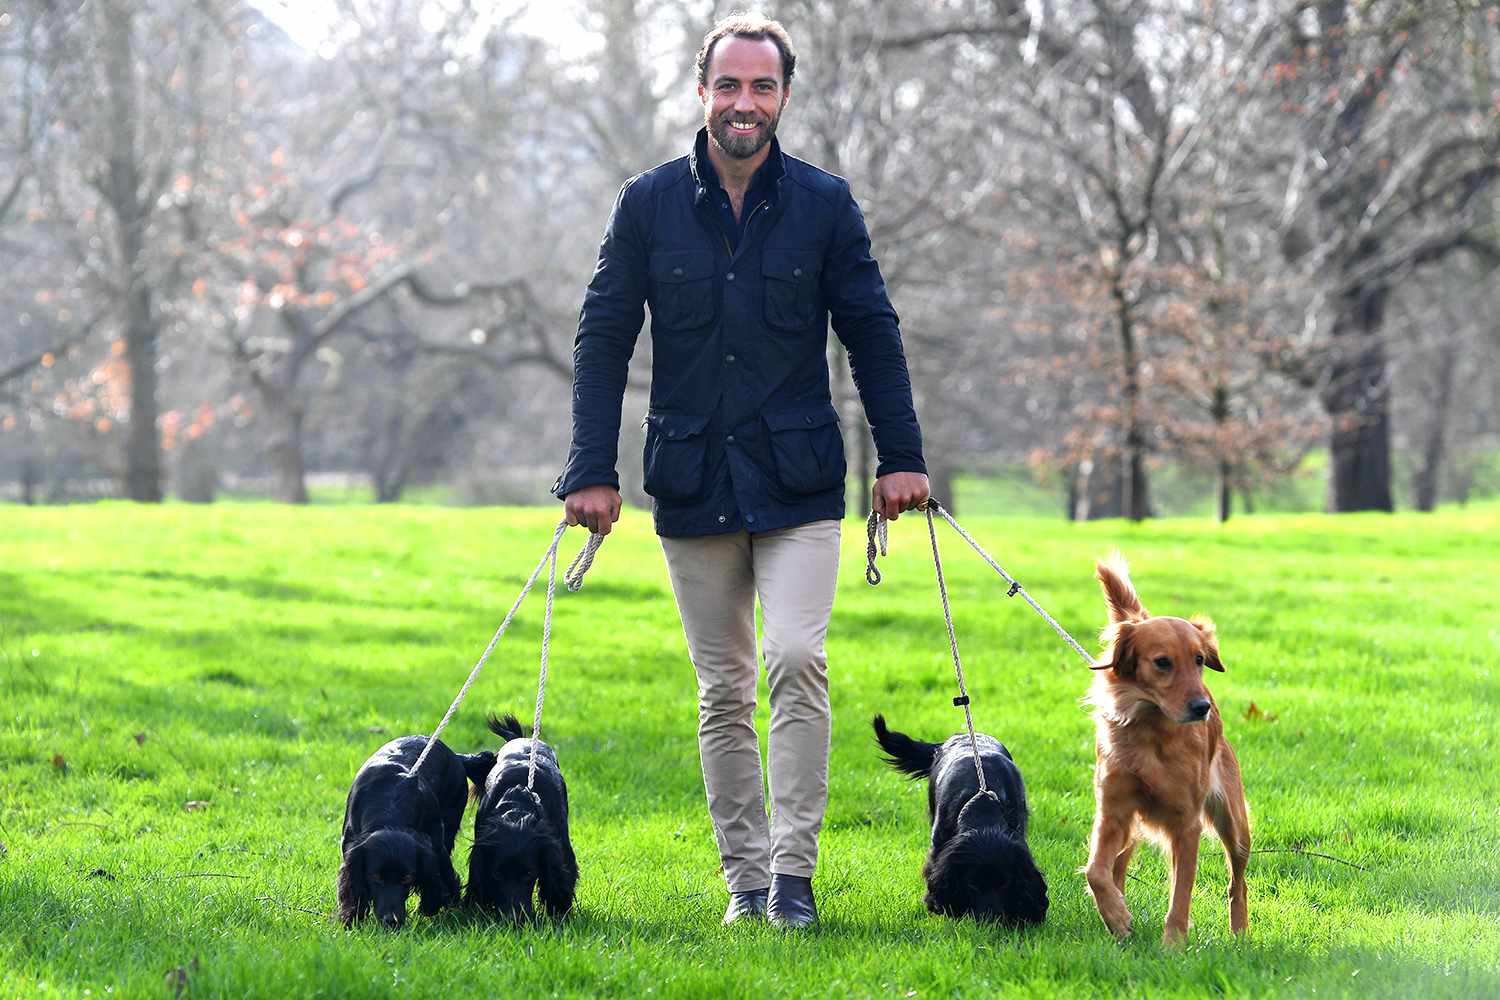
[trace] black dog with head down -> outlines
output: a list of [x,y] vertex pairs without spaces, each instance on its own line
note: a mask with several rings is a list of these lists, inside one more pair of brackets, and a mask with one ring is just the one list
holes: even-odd
[[469,779],[482,784],[496,757],[492,751],[459,756],[438,740],[422,765],[420,775],[411,771],[428,740],[426,736],[407,736],[390,741],[374,753],[358,771],[348,795],[342,835],[343,860],[337,879],[338,916],[347,926],[373,912],[383,924],[398,929],[405,922],[407,897],[414,888],[420,895],[420,912],[428,917],[459,901],[460,886],[450,858],[468,796]]
[[579,871],[569,835],[567,789],[553,749],[543,741],[536,741],[536,768],[534,789],[526,789],[533,740],[525,738],[520,723],[512,714],[501,718],[489,716],[490,730],[506,739],[485,782],[475,820],[474,842],[471,854],[465,901],[517,921],[534,916],[533,895],[539,896],[543,909],[554,918],[566,916],[573,904]]
[[976,735],[980,761],[991,797],[981,795],[968,734],[955,735],[940,745],[919,741],[887,728],[884,717],[876,714],[873,724],[877,739],[892,766],[916,778],[928,778],[932,843],[923,873],[927,886],[925,904],[932,913],[1021,925],[1041,923],[1048,908],[1047,887],[1026,843],[1028,812],[1022,778],[1007,749],[997,739],[981,734]]

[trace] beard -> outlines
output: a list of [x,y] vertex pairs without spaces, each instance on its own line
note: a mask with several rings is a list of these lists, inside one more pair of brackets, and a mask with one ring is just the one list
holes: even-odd
[[[748,115],[734,112],[732,109],[715,116],[710,112],[706,117],[706,123],[710,136],[718,147],[729,156],[736,159],[748,159],[756,155],[774,138],[779,121],[780,110],[773,116],[768,118],[757,113]],[[730,120],[751,120],[758,125],[754,132],[747,134],[737,133],[728,125]]]

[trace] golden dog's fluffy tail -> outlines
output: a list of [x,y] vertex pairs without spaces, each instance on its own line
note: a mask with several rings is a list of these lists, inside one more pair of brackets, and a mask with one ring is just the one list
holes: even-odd
[[1110,623],[1143,620],[1151,616],[1142,605],[1130,579],[1128,566],[1121,552],[1115,551],[1096,563],[1096,576],[1101,584],[1108,608]]

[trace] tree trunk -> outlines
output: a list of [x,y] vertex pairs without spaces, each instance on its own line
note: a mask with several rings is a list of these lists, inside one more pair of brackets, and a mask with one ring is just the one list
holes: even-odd
[[1345,299],[1333,329],[1333,354],[1329,381],[1323,391],[1324,405],[1331,419],[1329,509],[1335,513],[1369,510],[1392,511],[1388,364],[1382,334],[1387,288],[1360,286]]
[[955,469],[950,465],[929,463],[928,470],[930,493],[951,515],[956,513],[955,484]]
[[[1128,296],[1123,284],[1123,276],[1117,272],[1112,280],[1112,293],[1116,303],[1117,321],[1122,350],[1123,402],[1125,421],[1124,434],[1122,515],[1137,522],[1150,516],[1145,460],[1146,442],[1140,414],[1140,370],[1135,327]],[[1121,259],[1125,260],[1125,248],[1121,247]]]
[[1458,351],[1456,345],[1450,340],[1442,344],[1437,367],[1437,382],[1431,394],[1432,412],[1424,446],[1422,452],[1422,463],[1415,482],[1415,505],[1418,511],[1431,512],[1435,507],[1438,499],[1448,426],[1451,412]]
[[301,408],[288,402],[274,417],[279,425],[274,432],[268,448],[276,481],[276,499],[286,503],[305,504],[310,502],[306,487],[306,475],[303,450],[303,415]]
[[1229,413],[1229,395],[1227,386],[1220,384],[1214,387],[1211,409],[1211,415],[1215,430],[1216,447],[1219,452],[1217,495],[1218,519],[1220,523],[1227,522],[1231,515],[1234,468],[1229,454],[1225,431]]
[[127,7],[101,11],[100,16],[113,22],[103,34],[110,107],[110,146],[107,175],[107,199],[117,222],[119,283],[124,292],[125,356],[130,373],[130,411],[126,447],[125,493],[131,500],[159,503],[163,496],[160,440],[157,429],[157,388],[158,332],[144,266],[143,246],[150,207],[144,200],[136,147],[136,118],[132,15]]

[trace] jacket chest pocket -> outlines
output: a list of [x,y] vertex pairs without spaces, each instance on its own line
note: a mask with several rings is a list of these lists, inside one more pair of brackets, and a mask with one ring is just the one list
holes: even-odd
[[644,491],[660,500],[679,501],[696,499],[703,493],[706,474],[706,427],[710,417],[675,414],[648,413],[646,417],[646,433],[643,457]]
[[818,318],[821,304],[818,289],[820,262],[816,252],[768,250],[763,253],[764,318],[770,328],[786,331],[803,330],[814,325]]
[[829,402],[814,402],[764,414],[763,419],[769,432],[777,478],[788,492],[795,494],[812,494],[836,488],[844,482],[847,472],[842,438],[835,408]]
[[651,299],[650,305],[654,327],[664,330],[688,330],[709,326],[717,316],[718,297],[715,290],[713,253],[706,251],[657,251],[650,255],[649,266]]

